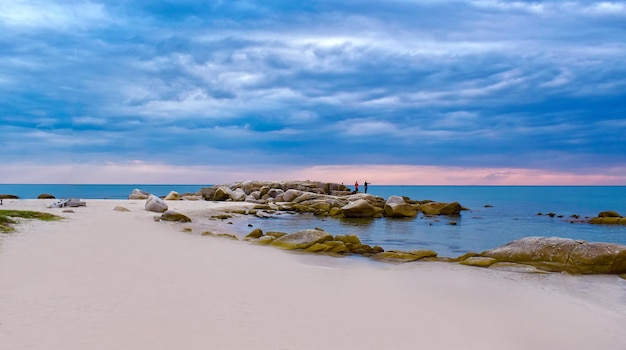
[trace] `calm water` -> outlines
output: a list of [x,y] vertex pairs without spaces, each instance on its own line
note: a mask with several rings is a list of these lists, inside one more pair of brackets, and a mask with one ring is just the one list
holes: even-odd
[[[472,250],[478,252],[505,244],[513,240],[529,236],[555,236],[595,241],[626,244],[626,226],[613,226],[570,223],[572,213],[584,217],[592,217],[605,210],[615,210],[626,216],[626,186],[600,186],[596,187],[578,186],[549,187],[533,186],[370,186],[368,193],[386,198],[392,195],[404,195],[417,200],[427,199],[446,202],[457,201],[470,210],[464,212],[458,217],[427,218],[420,216],[414,219],[348,219],[320,218],[309,215],[284,214],[272,219],[260,219],[253,217],[232,226],[233,232],[242,235],[250,231],[249,223],[266,231],[274,230],[288,232],[317,227],[322,228],[334,234],[357,234],[365,243],[381,246],[386,249],[433,249],[443,256],[457,256]],[[125,199],[135,187],[162,196],[173,190],[182,193],[194,193],[207,185],[0,185],[0,193],[14,194],[24,198],[35,198],[42,193],[50,193],[59,198],[106,199]],[[561,218],[536,215],[550,212],[564,216]],[[449,225],[450,220],[456,222],[455,226]]]
[[157,185],[135,184],[114,185],[106,184],[80,184],[76,185],[70,184],[30,184],[26,185],[22,184],[0,184],[0,194],[12,194],[24,199],[36,199],[40,194],[45,193],[51,194],[58,198],[100,199],[127,199],[131,192],[137,188],[158,196],[165,196],[171,191],[175,191],[179,193],[195,193],[203,187],[209,187],[212,185]]

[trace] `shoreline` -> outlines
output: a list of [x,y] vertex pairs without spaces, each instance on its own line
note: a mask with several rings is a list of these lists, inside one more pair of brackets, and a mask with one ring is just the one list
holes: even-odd
[[[495,349],[559,348],[584,349],[593,346],[604,349],[626,348],[626,340],[619,336],[626,321],[625,281],[616,276],[601,275],[587,276],[559,274],[539,275],[491,270],[438,262],[420,262],[397,265],[290,252],[217,238],[185,233],[182,228],[185,224],[154,222],[154,213],[143,211],[144,200],[90,200],[87,207],[71,208],[74,213],[65,213],[59,208],[46,208],[47,200],[20,200],[11,204],[11,209],[44,211],[68,218],[58,222],[25,221],[17,227],[17,233],[5,235],[0,241],[0,342],[12,349],[85,349],[187,348],[262,349],[292,348],[299,349],[369,349],[420,344],[445,349],[453,347]],[[186,212],[239,203],[174,202],[172,209]],[[130,212],[113,211],[116,205],[128,206]]]

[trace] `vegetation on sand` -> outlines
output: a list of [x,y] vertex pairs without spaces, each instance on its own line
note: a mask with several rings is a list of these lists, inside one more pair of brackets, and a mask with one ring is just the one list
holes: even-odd
[[44,221],[54,221],[62,219],[62,217],[51,214],[40,212],[31,211],[15,210],[0,210],[0,232],[5,233],[14,231],[13,225],[19,223],[13,219],[15,218],[32,219],[36,219]]

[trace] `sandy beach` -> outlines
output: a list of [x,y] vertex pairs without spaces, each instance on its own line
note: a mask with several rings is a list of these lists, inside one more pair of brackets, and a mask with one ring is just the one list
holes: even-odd
[[[89,200],[86,207],[72,208],[73,214],[47,207],[53,200],[5,200],[2,209],[17,209],[50,212],[67,218],[57,222],[27,221],[18,226],[17,232],[0,236],[0,349],[30,349],[347,349],[434,348],[441,349],[626,349],[626,281],[616,276],[573,276],[565,274],[525,274],[490,270],[447,263],[421,262],[398,265],[378,263],[356,258],[339,258],[286,252],[273,248],[201,235],[195,227],[191,233],[182,231],[186,224],[157,222],[152,219],[156,214],[145,211],[141,200]],[[171,208],[194,217],[227,204],[202,201],[168,201]],[[113,211],[116,206],[125,206],[130,212]]]

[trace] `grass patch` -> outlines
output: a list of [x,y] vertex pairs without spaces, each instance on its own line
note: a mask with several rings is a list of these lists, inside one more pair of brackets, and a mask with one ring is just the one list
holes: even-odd
[[47,213],[31,211],[15,210],[0,210],[0,232],[5,233],[14,231],[13,225],[18,223],[11,218],[35,219],[45,221],[54,221],[61,220],[62,217]]

